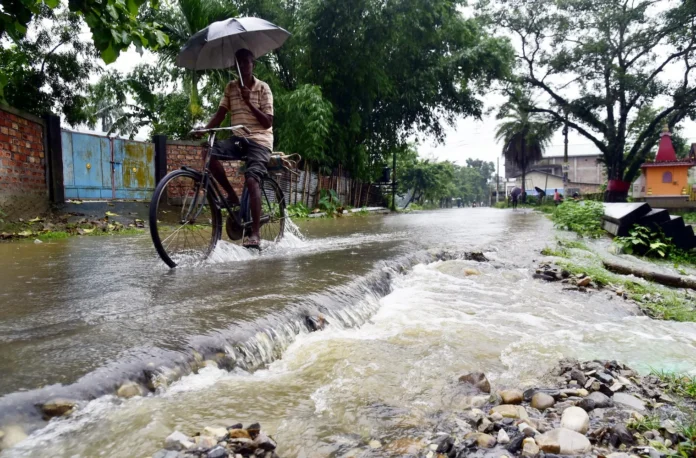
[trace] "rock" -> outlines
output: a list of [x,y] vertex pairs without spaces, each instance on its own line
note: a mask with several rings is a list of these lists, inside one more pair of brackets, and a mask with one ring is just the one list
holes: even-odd
[[554,406],[556,400],[551,396],[547,394],[540,392],[536,392],[533,396],[531,400],[531,406],[539,411],[543,411]]
[[493,423],[489,420],[487,418],[483,418],[478,426],[477,430],[483,433],[488,432],[491,428],[492,430]]
[[582,287],[586,287],[590,284],[592,280],[591,277],[585,277],[583,278],[578,280],[577,282],[577,286]]
[[469,268],[465,268],[464,271],[463,270],[465,276],[481,275],[480,274],[480,272],[478,270]]
[[529,438],[524,439],[523,442],[522,457],[534,457],[539,454],[540,450],[533,438]]
[[188,436],[178,431],[176,431],[169,435],[165,440],[165,448],[168,450],[185,450],[190,448],[195,445]]
[[561,421],[561,427],[584,434],[589,430],[589,417],[586,411],[579,407],[569,407],[563,411]]
[[450,436],[446,435],[441,439],[437,445],[436,450],[435,448],[436,453],[445,453],[443,454],[449,453],[452,449],[454,445],[454,441]]
[[386,450],[395,456],[412,455],[420,455],[420,452],[424,449],[423,444],[421,440],[410,438],[401,438],[391,442],[386,446]]
[[257,448],[261,449],[265,451],[274,451],[277,447],[276,442],[268,436],[261,431],[254,440],[253,445]]
[[42,405],[41,409],[45,419],[49,419],[55,417],[66,415],[70,414],[73,410],[76,405],[75,401],[64,399],[54,399]]
[[580,402],[576,405],[579,407],[588,412],[592,411],[595,407],[595,401],[591,399],[587,398],[580,400]]
[[511,441],[510,440],[509,436],[505,430],[501,428],[498,432],[497,439],[497,443],[503,445],[507,444]]
[[228,432],[226,428],[222,427],[205,427],[202,434],[214,437],[218,442],[223,440],[227,436]]
[[[575,368],[571,370],[570,374],[571,380],[573,380],[577,381],[580,386],[584,386],[587,381],[587,378],[584,373],[580,370],[576,368]],[[586,286],[584,285],[579,285],[582,286]]]
[[144,391],[142,387],[138,384],[134,382],[126,382],[121,385],[117,391],[117,396],[124,398],[131,398],[137,396],[142,396]]
[[634,443],[634,439],[632,435],[628,430],[626,426],[622,424],[617,424],[611,428],[610,433],[610,442],[614,447],[618,448],[622,444],[629,446]]
[[374,449],[378,449],[382,447],[382,445],[380,441],[376,440],[371,440],[368,445],[369,445],[370,448]]
[[532,437],[540,433],[537,431],[532,427],[528,424],[523,422],[518,425],[518,430],[526,437]]
[[612,376],[605,372],[601,371],[599,371],[593,376],[603,383],[609,384],[613,383],[614,380]]
[[623,389],[623,385],[621,383],[617,382],[615,382],[610,388],[611,391],[613,392],[617,392]]
[[543,393],[549,395],[555,399],[560,396],[560,390],[556,389],[545,389],[534,388],[526,390],[523,394],[524,401],[529,402],[533,399],[534,394],[539,393]]
[[161,450],[152,455],[152,458],[179,458],[179,452],[175,451],[167,450]]
[[21,426],[15,425],[10,425],[3,428],[0,444],[0,450],[7,449],[13,447],[18,444],[24,440],[28,437],[24,430]]
[[588,396],[589,394],[589,393],[586,389],[582,388],[577,390],[577,396],[584,397]]
[[618,404],[640,412],[646,410],[645,403],[634,396],[626,393],[616,393],[613,397],[614,404]]
[[225,448],[220,446],[215,446],[215,447],[208,451],[206,455],[206,458],[227,458],[228,454]]
[[583,435],[574,431],[562,428],[558,428],[536,437],[536,442],[539,446],[541,450],[547,453],[551,453],[567,455],[577,455],[591,452],[591,445],[588,439]]
[[522,448],[523,442],[525,438],[522,434],[517,436],[513,437],[510,441],[505,447],[506,450],[512,454],[516,454]]
[[251,437],[248,431],[244,429],[238,429],[234,428],[236,429],[229,429],[228,432],[230,438],[234,439],[241,438],[246,439],[250,439],[251,441]]
[[490,393],[490,384],[484,373],[479,372],[476,372],[463,375],[459,378],[459,382],[464,383],[470,385],[478,390],[478,391],[486,393]]
[[525,409],[521,406],[503,404],[498,406],[493,407],[489,413],[492,415],[496,413],[500,413],[504,418],[523,419],[527,419],[528,417]]
[[246,428],[246,430],[249,434],[251,439],[255,439],[258,434],[260,433],[261,429],[261,427],[259,423],[253,423]]
[[493,437],[487,434],[480,433],[476,438],[476,440],[478,447],[483,448],[490,448],[494,447],[496,443],[496,439]]
[[601,383],[595,380],[593,380],[591,385],[589,389],[592,391],[596,392],[600,390],[602,386]]
[[510,404],[512,405],[521,404],[523,400],[523,393],[518,390],[505,390],[500,392],[500,395],[504,404]]
[[495,413],[489,416],[490,420],[494,422],[498,422],[502,421],[504,417],[499,413]]
[[209,449],[216,446],[217,442],[214,437],[202,435],[194,437],[194,441],[195,445],[201,448],[205,449]]
[[594,403],[594,408],[607,408],[613,406],[612,399],[605,395],[599,392],[593,392],[587,396],[584,400],[592,400]]

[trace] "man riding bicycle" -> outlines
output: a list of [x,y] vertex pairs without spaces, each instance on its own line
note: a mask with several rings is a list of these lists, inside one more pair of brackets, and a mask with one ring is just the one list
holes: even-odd
[[[204,129],[219,127],[229,111],[232,125],[244,125],[250,133],[242,134],[246,141],[237,136],[217,143],[213,146],[209,169],[211,173],[227,194],[228,204],[233,207],[239,206],[240,201],[226,175],[225,170],[218,157],[224,160],[239,160],[246,156],[245,178],[248,191],[252,221],[251,234],[244,243],[245,247],[258,249],[260,244],[261,192],[260,187],[261,179],[267,172],[267,166],[273,147],[273,98],[271,90],[267,84],[253,76],[255,58],[252,52],[246,49],[241,49],[235,53],[243,85],[238,81],[230,81],[227,85],[217,111]],[[202,154],[205,161],[206,152]]]

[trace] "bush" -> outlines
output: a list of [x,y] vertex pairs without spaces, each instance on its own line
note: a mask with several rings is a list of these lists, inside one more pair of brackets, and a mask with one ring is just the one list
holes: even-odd
[[341,215],[343,211],[343,208],[340,203],[338,195],[335,190],[321,190],[318,206],[327,216]]
[[598,237],[604,233],[601,226],[604,211],[604,207],[602,203],[592,201],[576,202],[572,200],[568,200],[559,205],[553,213],[552,218],[555,226],[568,230],[576,232],[581,236]]
[[310,212],[309,208],[302,203],[303,202],[298,202],[298,203],[291,205],[287,207],[287,215],[292,218],[307,218]]
[[648,228],[640,225],[636,225],[631,228],[628,236],[622,237],[616,237],[614,241],[624,253],[664,258],[670,254],[670,252],[674,247],[671,243],[670,239],[665,238],[661,232],[652,231]]

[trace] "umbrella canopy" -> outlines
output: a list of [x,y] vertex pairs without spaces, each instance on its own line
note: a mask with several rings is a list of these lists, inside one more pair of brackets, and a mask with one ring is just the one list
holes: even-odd
[[511,194],[514,197],[519,196],[521,193],[522,192],[520,188],[518,187],[516,187],[512,189]]
[[236,63],[235,56],[236,51],[245,48],[251,51],[257,58],[281,46],[291,34],[287,31],[263,19],[251,17],[241,17],[228,19],[210,24],[209,26],[193,35],[183,47],[176,60],[176,66],[194,70],[221,69],[234,67]]

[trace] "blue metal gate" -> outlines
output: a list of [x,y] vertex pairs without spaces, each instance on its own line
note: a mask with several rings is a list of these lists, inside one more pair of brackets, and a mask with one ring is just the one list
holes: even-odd
[[63,130],[62,138],[65,197],[73,199],[127,199],[146,200],[150,198],[155,186],[154,151],[152,143],[118,139]]

